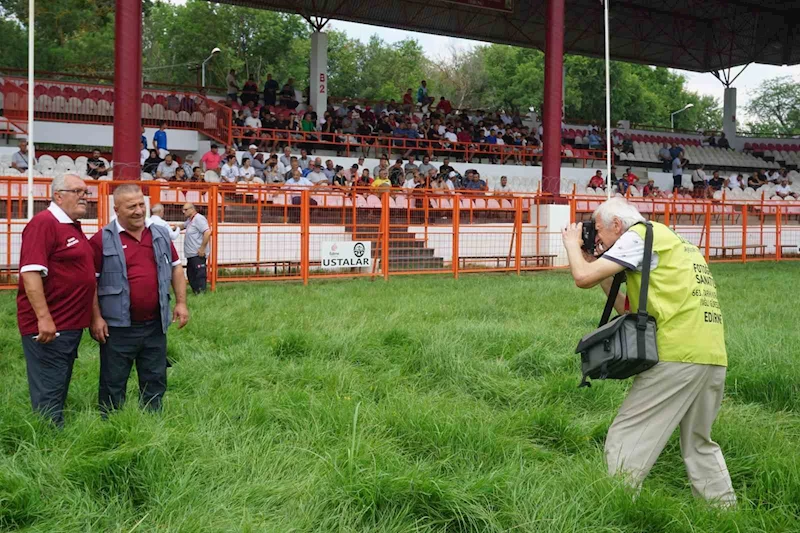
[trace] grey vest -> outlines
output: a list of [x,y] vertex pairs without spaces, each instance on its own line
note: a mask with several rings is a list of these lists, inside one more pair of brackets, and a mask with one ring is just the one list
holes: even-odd
[[[113,221],[102,229],[103,256],[102,271],[97,281],[97,292],[101,314],[109,327],[131,327],[130,306],[130,289],[124,252],[117,228],[117,222]],[[172,266],[171,241],[167,229],[152,223],[149,227],[152,235],[153,247],[157,268],[160,312],[163,332],[166,333],[171,322],[170,301],[170,289],[172,277]]]

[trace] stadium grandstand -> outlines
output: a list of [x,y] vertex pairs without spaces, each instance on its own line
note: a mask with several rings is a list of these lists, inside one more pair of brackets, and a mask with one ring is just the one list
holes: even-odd
[[[36,211],[47,207],[48,180],[72,172],[92,182],[95,228],[109,219],[108,195],[116,181],[138,179],[148,182],[149,204],[163,203],[172,221],[178,221],[182,202],[194,202],[207,212],[219,238],[213,271],[270,268],[275,277],[307,276],[319,258],[302,234],[335,235],[337,239],[369,239],[406,262],[394,270],[480,268],[521,269],[529,258],[534,269],[564,264],[554,236],[566,221],[582,218],[609,192],[636,200],[642,211],[686,227],[706,249],[707,256],[779,258],[796,253],[798,244],[800,140],[788,138],[749,138],[736,133],[736,93],[726,78],[723,132],[656,131],[620,121],[612,129],[614,167],[610,176],[605,170],[605,129],[561,120],[563,51],[594,56],[602,55],[602,6],[564,0],[501,2],[433,1],[419,6],[419,16],[410,19],[391,2],[378,1],[369,9],[345,2],[335,9],[309,2],[251,1],[227,2],[302,14],[312,26],[310,78],[321,82],[306,93],[296,89],[292,79],[280,80],[272,95],[231,83],[223,93],[211,94],[203,87],[180,87],[180,91],[145,88],[137,81],[142,58],[126,51],[141,49],[141,27],[118,25],[115,83],[43,72],[31,87],[18,71],[0,68],[0,195],[0,209],[8,221],[0,246],[6,273],[13,275],[18,242],[30,190]],[[544,114],[454,108],[447,99],[432,100],[422,79],[417,90],[390,101],[349,101],[328,96],[326,19],[341,19],[546,49]],[[626,19],[614,36],[616,59],[718,73],[745,62],[798,63],[800,51],[796,42],[761,43],[761,35],[780,34],[781,14],[793,2],[748,7],[763,12],[756,38],[734,30],[747,10],[729,2],[711,1],[697,15],[686,1],[658,12],[667,37],[653,37],[652,47],[638,47],[630,42],[640,32],[657,35],[649,3],[630,2],[618,8],[617,20]],[[676,29],[679,19],[692,28],[716,10],[714,38]],[[26,143],[29,91],[33,92],[36,154],[29,162]],[[140,1],[117,2],[119,20],[141,16]],[[459,232],[472,225],[474,242],[456,250]],[[35,185],[29,190],[23,179],[31,166]],[[281,232],[280,224],[291,227],[291,244]],[[521,22],[519,27],[504,23],[511,14]],[[524,241],[530,237],[537,241],[533,252]],[[751,247],[752,232],[758,227],[758,241]],[[433,16],[446,10],[452,17]]]

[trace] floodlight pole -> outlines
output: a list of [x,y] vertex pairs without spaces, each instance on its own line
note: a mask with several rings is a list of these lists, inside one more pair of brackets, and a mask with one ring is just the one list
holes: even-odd
[[605,42],[605,76],[606,92],[605,96],[606,102],[606,147],[607,151],[606,160],[607,171],[606,176],[606,186],[607,198],[611,198],[611,188],[612,190],[611,177],[612,140],[611,133],[611,98],[610,75],[610,47],[609,6],[610,0],[604,0],[604,20]]
[[674,131],[674,116],[683,112],[693,107],[694,107],[694,105],[690,103],[689,103],[681,109],[672,113],[671,114],[671,131],[675,132]]
[[28,62],[28,111],[27,115],[28,125],[28,157],[27,180],[28,189],[27,206],[27,217],[29,221],[34,216],[33,192],[33,180],[35,156],[34,131],[34,65],[35,61],[34,54],[34,33],[35,11],[35,0],[29,0]]

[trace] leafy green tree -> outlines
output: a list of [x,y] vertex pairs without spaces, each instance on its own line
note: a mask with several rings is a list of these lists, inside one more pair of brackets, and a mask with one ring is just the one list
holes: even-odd
[[747,107],[747,111],[755,118],[748,125],[749,129],[754,133],[769,135],[781,134],[786,135],[800,135],[800,85],[788,76],[764,80],[756,90]]

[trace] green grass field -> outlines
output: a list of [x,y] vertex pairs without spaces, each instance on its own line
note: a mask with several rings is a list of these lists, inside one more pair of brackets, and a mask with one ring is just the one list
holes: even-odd
[[0,531],[150,532],[305,531],[758,532],[800,531],[800,493],[800,390],[797,264],[752,264],[713,266],[725,315],[730,364],[725,402],[713,434],[724,450],[740,503],[734,511],[718,511],[692,498],[675,434],[636,501],[605,474],[602,451],[605,434],[626,391],[627,382],[600,382],[590,389],[579,389],[578,358],[572,353],[580,336],[594,328],[604,302],[600,290],[579,291],[565,272],[514,276],[419,277],[311,283],[222,286],[217,293],[189,299],[193,320],[185,330],[171,332],[169,352],[173,361],[164,413],[150,416],[137,410],[132,378],[128,407],[103,423],[95,410],[99,362],[95,343],[86,335],[72,380],[66,430],[53,431],[30,413],[24,362],[15,322],[14,294],[0,294]]

